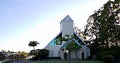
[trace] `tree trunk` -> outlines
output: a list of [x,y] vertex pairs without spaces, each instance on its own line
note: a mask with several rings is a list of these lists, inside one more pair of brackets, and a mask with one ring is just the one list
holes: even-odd
[[34,56],[35,54],[35,46],[33,47],[34,49]]
[[35,46],[33,47],[34,49],[35,52]]

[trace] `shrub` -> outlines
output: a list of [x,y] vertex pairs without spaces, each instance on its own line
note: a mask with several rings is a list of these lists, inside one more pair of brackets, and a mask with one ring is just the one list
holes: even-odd
[[113,51],[105,50],[107,51],[102,51],[98,53],[97,52],[97,56],[96,54],[98,60],[102,60],[102,57],[105,56],[110,55],[115,56],[115,52]]
[[0,51],[0,61],[4,60],[5,58],[4,53],[3,55]]
[[120,47],[114,47],[116,46],[112,47],[112,49],[111,50],[115,52],[114,55],[116,60],[120,60]]
[[30,52],[33,56],[34,55],[34,57],[29,60],[40,60],[47,59],[49,54],[49,51],[45,49],[40,49],[42,50],[35,50],[35,54],[34,52],[33,54],[34,51]]
[[30,55],[36,55],[36,51],[35,50],[31,50],[29,54]]
[[114,59],[115,61],[114,56],[110,55],[104,55],[102,58],[104,62],[105,63],[114,63]]
[[36,58],[41,60],[46,59],[48,58],[49,52],[49,51],[45,49],[40,49],[42,50],[39,50],[36,56]]

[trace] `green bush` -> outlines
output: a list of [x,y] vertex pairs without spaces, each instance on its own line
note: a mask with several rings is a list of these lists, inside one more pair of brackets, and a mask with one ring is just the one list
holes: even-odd
[[114,63],[115,59],[114,60],[114,56],[110,55],[104,55],[102,58],[104,62],[105,63]]
[[35,50],[31,50],[29,53],[29,55],[36,55],[37,54]]
[[4,53],[3,55],[0,51],[0,61],[4,60],[5,58]]
[[114,47],[116,46],[112,47],[112,49],[111,50],[115,52],[114,55],[116,60],[120,60],[120,47]]
[[100,52],[96,54],[96,59],[98,60],[102,60],[102,52]]
[[36,58],[41,60],[46,59],[48,58],[49,52],[49,51],[45,49],[40,49],[42,50],[39,50],[36,56]]
[[105,50],[98,52],[97,55],[96,55],[98,60],[102,60],[103,55],[104,56],[111,55],[115,57],[115,51],[108,50]]

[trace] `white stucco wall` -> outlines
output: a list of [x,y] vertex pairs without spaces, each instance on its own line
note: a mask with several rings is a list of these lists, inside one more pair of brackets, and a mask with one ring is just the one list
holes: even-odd
[[62,32],[62,36],[67,35],[65,34],[72,35],[73,35],[73,20],[68,16],[66,16],[62,21],[61,19],[60,28],[60,32]]
[[51,45],[53,46],[49,45],[46,47],[44,48],[48,50],[49,50],[49,57],[61,57],[59,56],[60,54],[59,53],[61,45]]
[[65,34],[72,35],[73,35],[73,23],[72,22],[68,22],[64,21],[66,22],[62,22],[60,26],[61,26],[62,36],[67,35]]
[[82,46],[82,51],[84,54],[84,59],[87,59],[88,56],[89,58],[90,54],[90,49],[85,45]]

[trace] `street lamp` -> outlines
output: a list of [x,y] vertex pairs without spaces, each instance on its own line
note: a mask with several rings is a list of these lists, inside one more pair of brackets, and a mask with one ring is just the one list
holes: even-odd
[[68,50],[64,49],[64,59],[67,60],[68,60]]
[[70,51],[66,50],[64,51],[67,53]]

